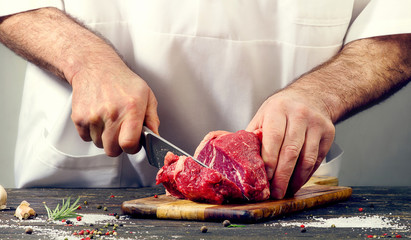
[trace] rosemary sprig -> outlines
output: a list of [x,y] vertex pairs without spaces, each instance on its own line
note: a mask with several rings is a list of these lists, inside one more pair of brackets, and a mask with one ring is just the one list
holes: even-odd
[[226,226],[230,228],[237,227],[235,228],[242,227],[247,227],[244,225],[230,224],[231,225]]
[[80,199],[80,197],[78,197],[76,201],[72,204],[70,204],[70,197],[68,197],[66,201],[63,198],[61,208],[60,210],[60,204],[57,204],[56,209],[52,210],[44,203],[48,216],[49,221],[50,220],[61,220],[67,218],[71,218],[79,216],[82,216],[74,212],[77,210],[79,206],[78,203]]

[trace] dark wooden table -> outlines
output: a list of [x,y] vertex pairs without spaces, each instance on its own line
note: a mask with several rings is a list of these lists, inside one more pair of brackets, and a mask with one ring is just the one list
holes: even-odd
[[[279,238],[290,239],[312,238],[317,239],[365,239],[370,237],[383,238],[394,237],[411,238],[410,228],[411,216],[411,187],[353,187],[353,196],[347,201],[279,217],[266,222],[251,224],[240,224],[236,227],[224,227],[221,222],[203,222],[149,219],[135,219],[121,214],[121,205],[123,201],[152,196],[165,193],[162,187],[155,188],[131,189],[50,189],[46,188],[36,189],[6,189],[8,193],[8,209],[0,211],[0,239],[86,239],[87,235],[72,235],[75,231],[99,229],[104,234],[112,229],[114,224],[119,225],[116,229],[117,236],[111,235],[96,237],[92,239],[236,239],[275,239]],[[80,204],[82,208],[76,212],[85,216],[95,216],[95,213],[105,219],[100,222],[79,222],[75,220],[73,226],[60,222],[47,222],[47,213],[43,201],[52,208],[69,196],[73,198],[81,197]],[[372,228],[356,227],[343,227],[339,221],[343,217],[352,218],[363,217],[365,222],[372,226],[374,217],[393,222],[402,229],[370,227]],[[36,218],[27,220],[19,220],[13,216],[16,208],[23,200],[27,200],[38,214]],[[310,226],[320,218],[335,220],[335,227],[331,225],[319,227]],[[32,234],[26,234],[24,230],[30,226],[33,230]],[[204,234],[200,230],[202,226],[206,226],[208,231]],[[305,224],[305,231],[302,231],[301,224]],[[105,206],[108,211],[103,211]],[[118,219],[113,215],[119,215]]]

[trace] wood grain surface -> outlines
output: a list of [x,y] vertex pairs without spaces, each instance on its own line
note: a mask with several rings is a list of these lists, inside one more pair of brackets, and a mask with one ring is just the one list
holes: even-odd
[[338,184],[338,179],[333,177],[313,177],[294,197],[281,200],[271,200],[255,203],[229,204],[217,205],[213,204],[199,203],[188,200],[177,199],[171,196],[161,195],[157,197],[150,197],[126,201],[121,206],[123,213],[134,217],[141,218],[173,219],[180,220],[211,221],[221,221],[227,219],[237,222],[257,222],[266,221],[278,216],[340,201],[348,199],[352,193],[352,189],[348,187],[334,186]]
[[[182,221],[151,218],[133,218],[121,214],[121,206],[124,201],[141,198],[153,198],[154,194],[161,195],[165,193],[163,186],[149,188],[79,189],[34,188],[28,189],[6,189],[8,194],[7,209],[0,211],[0,239],[21,240],[79,239],[88,237],[86,236],[73,236],[73,232],[88,229],[106,229],[107,223],[115,223],[121,226],[117,227],[118,236],[93,237],[96,239],[139,239],[162,240],[166,239],[247,240],[285,239],[289,240],[308,239],[369,239],[369,235],[375,238],[395,238],[400,235],[404,239],[411,239],[411,187],[374,186],[360,187],[356,186],[352,187],[353,193],[349,200],[304,210],[274,218],[268,221],[245,224],[239,224],[234,221],[230,222],[242,227],[224,227],[221,221]],[[90,215],[108,218],[110,214],[117,213],[121,216],[117,220],[113,215],[111,220],[96,222],[93,226],[83,225],[74,218],[74,226],[68,226],[60,222],[52,222],[46,221],[47,215],[43,202],[53,209],[62,199],[71,196],[73,199],[79,197],[82,208],[76,212],[84,216]],[[27,200],[39,215],[34,219],[20,221],[14,215],[15,209],[23,200]],[[343,226],[334,221],[320,227],[315,227],[311,225],[318,225],[321,219],[329,221],[342,219],[363,218],[365,223],[370,225],[369,229],[355,224],[351,227]],[[374,216],[399,225],[400,229],[393,227],[381,228],[373,222]],[[25,230],[28,226],[34,229],[32,234],[25,234]],[[208,228],[207,234],[200,231],[204,225]],[[301,232],[301,224],[305,224],[307,231]],[[97,206],[108,207],[107,211]],[[337,227],[330,227],[333,223]],[[87,205],[82,203],[87,200]],[[360,207],[364,211],[359,211]]]

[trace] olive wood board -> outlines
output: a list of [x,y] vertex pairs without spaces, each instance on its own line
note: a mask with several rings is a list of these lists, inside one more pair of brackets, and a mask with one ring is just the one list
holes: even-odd
[[338,184],[338,179],[331,177],[314,177],[291,198],[279,200],[268,200],[256,203],[226,204],[220,205],[194,202],[189,200],[178,199],[171,196],[162,195],[132,200],[123,202],[121,207],[124,214],[139,218],[150,218],[201,221],[222,221],[227,219],[236,222],[241,222],[248,223],[266,221],[281,215],[287,214],[337,202],[346,200],[352,195],[352,191],[351,187],[334,186]]

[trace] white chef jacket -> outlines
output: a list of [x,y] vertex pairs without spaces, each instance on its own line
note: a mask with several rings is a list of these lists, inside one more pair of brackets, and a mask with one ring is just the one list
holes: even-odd
[[[245,128],[259,107],[266,98],[301,75],[334,56],[345,43],[361,38],[411,32],[411,1],[405,0],[390,1],[380,0],[183,0],[176,1],[162,0],[131,0],[127,1],[95,0],[24,0],[16,1],[0,0],[0,16],[47,6],[56,7],[74,16],[90,28],[101,33],[113,44],[129,66],[150,85],[158,100],[158,112],[161,122],[160,131],[161,135],[191,153],[207,132],[220,129],[234,131]],[[16,187],[54,186],[59,187],[140,187],[154,184],[157,169],[147,164],[144,150],[134,155],[124,154],[114,158],[107,156],[91,142],[82,142],[71,120],[71,85],[29,63],[27,70],[22,102],[15,158]]]

